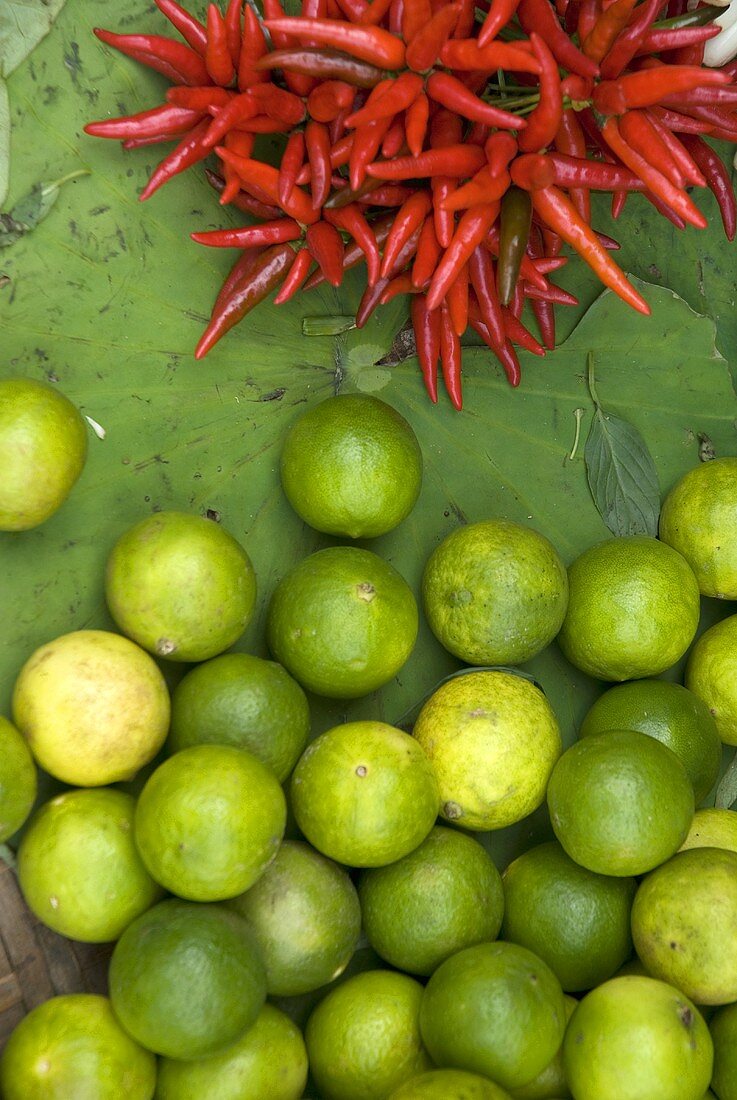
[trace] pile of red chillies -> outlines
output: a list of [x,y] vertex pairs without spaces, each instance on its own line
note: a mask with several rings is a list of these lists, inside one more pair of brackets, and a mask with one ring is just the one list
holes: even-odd
[[[567,261],[560,253],[565,243],[581,255],[606,285],[641,313],[650,308],[609,255],[619,245],[591,227],[591,190],[610,191],[613,216],[620,216],[630,191],[638,191],[678,228],[707,225],[687,189],[708,186],[716,197],[728,239],[736,235],[737,206],[728,171],[705,136],[737,142],[737,63],[710,70],[703,65],[704,43],[720,31],[711,22],[720,9],[703,4],[689,11],[686,0],[319,0],[302,0],[301,17],[284,15],[280,0],[263,0],[263,18],[245,0],[230,0],[224,14],[211,2],[204,25],[173,0],[154,0],[184,41],[153,35],[94,31],[100,40],[166,76],[172,83],[163,105],[132,116],[90,123],[87,134],[122,140],[125,149],[176,141],[139,196],[146,200],[170,178],[214,155],[220,170],[205,169],[221,200],[250,215],[249,225],[191,235],[200,244],[241,250],[221,289],[195,354],[199,360],[239,321],[274,290],[277,305],[324,282],[338,287],[348,269],[365,262],[367,284],[355,316],[361,328],[376,308],[398,295],[409,294],[418,358],[429,397],[438,401],[438,367],[453,405],[461,409],[461,340],[469,325],[493,351],[514,387],[521,381],[517,346],[539,355],[555,345],[554,307],[577,301],[548,277]],[[279,166],[260,158],[258,136],[284,135]],[[540,333],[539,341],[520,319],[528,300]]]

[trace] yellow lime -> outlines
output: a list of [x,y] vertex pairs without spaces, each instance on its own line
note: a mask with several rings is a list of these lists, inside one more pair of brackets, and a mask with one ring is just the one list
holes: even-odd
[[542,691],[530,681],[511,672],[499,671],[478,671],[454,677],[442,685],[423,706],[412,733],[425,751],[436,774],[440,788],[442,817],[468,829],[483,830],[502,828],[523,819],[544,801],[546,788],[552,769],[562,750],[560,731],[554,714]]
[[508,1100],[511,1095],[487,1078],[461,1070],[449,1069],[437,1069],[428,1071],[410,1079],[390,1094],[389,1100]]
[[634,731],[612,731],[589,736],[570,747],[555,766],[548,787],[547,800],[554,832],[568,855],[581,866],[604,875],[625,876],[643,874],[662,863],[677,851],[685,838],[694,813],[693,788],[683,765],[672,750],[648,735]]
[[406,975],[386,970],[372,970],[353,976],[328,993],[311,1014],[304,1031],[311,1072],[322,1100],[384,1100],[403,1082],[429,1067],[430,1063],[421,1041],[418,1018],[423,991],[420,984]]
[[709,1026],[714,1046],[714,1063],[712,1083],[720,1100],[737,1100],[737,1004],[732,1004],[719,1009],[711,1019]]
[[[561,1043],[556,1055],[538,1075],[525,1085],[510,1090],[511,1100],[558,1100],[571,1097],[566,1078],[563,1057],[563,1047]],[[579,1002],[572,996],[564,995],[566,1022],[568,1022]]]
[[287,778],[307,742],[310,728],[309,706],[305,694],[297,682],[278,663],[242,653],[228,653],[220,656],[191,669],[173,690],[169,746],[173,752],[200,743],[231,744],[250,752],[272,768],[281,782]]
[[682,845],[681,850],[699,847],[712,847],[729,849],[737,853],[737,812],[733,810],[724,808],[704,808],[696,811],[687,835]]
[[249,890],[232,901],[229,905],[247,920],[260,946],[265,963],[268,993],[272,995],[291,996],[312,991],[328,983],[342,973],[357,947],[361,928],[361,910],[356,890],[346,871],[301,841],[285,841],[267,870]]
[[279,582],[272,596],[267,615],[267,641],[272,653],[304,687],[318,694],[332,698],[355,698],[368,694],[390,681],[407,661],[414,647],[418,629],[418,614],[415,599],[408,585],[392,566],[368,550],[338,546],[319,551],[302,560]]
[[119,1100],[153,1100],[156,1079],[156,1061],[153,1055],[132,1039],[120,1025],[106,997],[92,994],[70,994],[54,997],[40,1004],[21,1020],[11,1035],[0,1059],[0,1093],[5,1100]]
[[564,1044],[564,1063],[571,1090],[577,1100],[702,1100],[711,1076],[713,1049],[707,1025],[697,1009],[678,989],[648,977],[629,976],[612,979],[588,993],[574,1012],[567,1029]]
[[28,818],[36,798],[37,786],[37,770],[27,744],[20,732],[4,717],[0,715],[0,843],[4,842],[18,830]]
[[613,975],[631,953],[630,912],[636,886],[633,878],[600,875],[575,863],[556,842],[549,842],[530,849],[511,863],[503,873],[504,907],[503,938],[527,947],[545,961],[557,976],[564,990],[574,992],[590,989]]
[[737,457],[725,457],[705,462],[687,472],[668,493],[662,505],[659,524],[659,538],[682,554],[692,567],[703,595],[725,599],[737,599]]
[[657,675],[674,665],[685,652],[693,639],[699,621],[700,607],[698,583],[688,563],[677,551],[653,538],[639,535],[609,539],[593,546],[578,557],[569,568],[570,592],[568,610],[558,640],[568,660],[589,675],[603,680],[620,681]]
[[720,737],[725,744],[737,745],[737,615],[733,615],[720,621],[703,633],[692,648],[686,668],[685,685],[706,704],[715,720]]
[[130,924],[116,944],[109,967],[109,986],[113,1010],[127,1032],[150,1051],[179,1060],[197,1059],[221,1051],[238,1039],[256,1020],[264,1004],[266,992],[264,968],[260,952],[246,921],[221,905],[205,905],[170,898],[157,904]]
[[499,932],[504,902],[500,875],[488,853],[475,839],[437,825],[415,850],[388,866],[366,870],[359,879],[359,894],[366,936],[379,955],[398,969],[429,976],[443,960],[462,948],[481,942],[494,940]]
[[546,1067],[558,1050],[565,1030],[564,996],[557,978],[544,962],[526,948],[500,941],[468,947],[453,955],[439,966],[426,986],[420,1011],[420,1024],[423,1041],[435,1065],[462,1069],[487,1076],[506,1089],[526,1084]]
[[166,1058],[160,1059],[156,1089],[156,1100],[277,1100],[298,1100],[302,1097],[308,1070],[306,1049],[300,1029],[282,1012],[268,1002],[263,1007],[254,1024],[246,1030],[243,1036],[221,1053],[193,1061],[182,1061]]
[[359,721],[335,727],[316,738],[305,751],[292,774],[290,790],[292,808],[298,826],[309,842],[322,853],[339,862],[354,867],[372,867],[392,863],[414,849],[425,839],[436,820],[439,803],[438,787],[430,764],[418,743],[401,730],[381,722]]
[[637,953],[650,974],[674,985],[699,1004],[726,1004],[737,1000],[737,853],[726,849],[710,848],[695,848],[679,853],[651,873],[638,888],[632,910],[632,934]]
[[250,887],[263,873],[278,850],[286,826],[286,800],[274,772],[250,753],[229,745],[204,744],[185,749],[164,761],[149,777],[139,797],[135,813],[135,840],[144,862],[154,879],[176,895],[195,901],[215,901],[233,898]]
[[12,700],[13,719],[42,768],[64,782],[80,786],[100,786],[132,778],[142,766],[152,760],[165,740],[170,716],[170,702],[166,684],[158,666],[148,654],[128,639],[107,631],[87,630],[66,634],[38,648],[25,663],[15,683]]
[[213,657],[231,646],[241,636],[253,614],[256,597],[256,579],[251,561],[243,547],[219,524],[202,516],[172,511],[156,513],[138,522],[118,539],[108,557],[105,574],[105,592],[110,613],[121,631],[150,652],[170,660],[196,662]]
[[62,935],[82,942],[105,942],[117,939],[130,922],[161,898],[162,891],[149,875],[136,848],[133,837],[134,798],[114,788],[69,790],[47,802],[32,816],[18,850],[18,876],[23,895],[30,908],[43,923]]
[[431,629],[443,646],[460,659],[471,664],[516,664],[530,659],[552,641],[561,627],[567,606],[568,585],[565,567],[551,543],[535,530],[505,519],[493,519],[460,527],[447,536],[431,555],[424,570],[422,585],[425,612]]
[[650,735],[669,747],[681,759],[694,787],[694,796],[697,804],[707,796],[718,776],[722,758],[721,744],[716,724],[705,703],[681,685],[665,681],[646,679],[617,685],[602,694],[595,702],[585,717],[580,730],[581,736],[613,730],[636,730]]
[[286,437],[281,458],[281,480],[286,495],[298,515],[316,530],[340,537],[369,538],[384,534],[398,525],[412,510],[420,491],[422,479],[422,456],[417,438],[408,422],[394,409],[375,397],[361,393],[329,398],[301,415],[291,427]]
[[84,421],[76,406],[62,393],[46,383],[26,378],[0,379],[0,468],[3,474],[0,489],[0,531],[21,531],[34,528],[49,518],[67,498],[84,468],[87,452],[87,433]]

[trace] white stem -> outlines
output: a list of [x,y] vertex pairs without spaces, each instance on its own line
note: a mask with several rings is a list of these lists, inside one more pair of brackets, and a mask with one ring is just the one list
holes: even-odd
[[715,19],[714,23],[722,28],[719,34],[705,43],[704,52],[704,64],[710,67],[718,68],[732,59],[737,53],[737,0],[733,0],[720,16]]

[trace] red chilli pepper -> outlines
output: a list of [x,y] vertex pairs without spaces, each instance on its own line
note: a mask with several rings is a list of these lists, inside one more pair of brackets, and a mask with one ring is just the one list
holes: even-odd
[[427,217],[423,225],[418,242],[417,250],[412,269],[412,283],[418,289],[425,287],[429,282],[435,270],[442,251],[435,232],[434,221],[433,217]]
[[622,114],[627,110],[653,105],[670,96],[674,96],[702,86],[728,83],[730,78],[718,70],[705,69],[693,66],[663,66],[625,74],[615,81],[602,81],[593,90],[593,105],[600,113],[609,115]]
[[350,234],[353,240],[363,253],[366,259],[368,284],[373,287],[380,277],[380,268],[381,260],[377,241],[373,230],[357,204],[349,204],[339,209],[325,210],[324,215],[326,221]]
[[469,279],[468,264],[464,264],[453,283],[449,287],[446,297],[446,302],[449,310],[454,331],[459,337],[463,335],[468,325],[469,297]]
[[452,240],[439,263],[431,282],[428,294],[428,308],[433,309],[437,308],[445,298],[449,287],[462,267],[467,263],[476,247],[481,243],[498,215],[499,203],[493,203],[483,206],[473,207],[463,213]]
[[[550,350],[555,348],[555,315],[553,303],[534,297],[540,292],[526,284],[524,288],[526,297],[530,298],[533,312],[544,346]],[[544,252],[539,226],[532,226],[528,244],[528,254],[534,259],[542,258]]]
[[297,130],[290,135],[280,162],[278,188],[278,196],[281,203],[287,202],[296,184],[297,177],[304,163],[305,149],[304,131]]
[[200,244],[212,247],[229,247],[248,248],[259,245],[269,245],[289,242],[299,239],[302,233],[301,226],[291,218],[284,218],[273,221],[269,221],[256,225],[202,232],[197,232],[190,234],[192,240]]
[[458,20],[461,9],[459,3],[450,3],[436,11],[428,22],[418,30],[408,44],[406,52],[406,65],[417,73],[428,71],[435,63],[442,47],[451,36]]
[[307,102],[308,113],[315,121],[325,123],[332,122],[340,116],[342,112],[349,111],[352,107],[356,92],[352,86],[342,81],[332,80],[326,80],[317,85],[309,94]]
[[239,65],[242,35],[241,24],[241,16],[243,4],[243,0],[229,0],[225,15],[226,39],[234,70],[237,74]]
[[425,388],[432,402],[437,403],[437,387],[438,363],[440,356],[440,310],[429,311],[427,307],[426,298],[423,294],[417,294],[411,299],[410,312],[415,338],[416,348]]
[[231,165],[239,175],[246,187],[256,186],[264,195],[268,196],[268,200],[277,204],[291,217],[302,224],[308,225],[318,220],[320,214],[313,208],[310,198],[296,186],[293,190],[287,203],[281,204],[279,200],[279,173],[276,167],[254,159],[242,157],[234,154],[224,147],[217,147],[216,151],[224,163]]
[[207,33],[203,24],[182,7],[174,0],[155,0],[156,6],[166,17],[172,25],[182,36],[190,47],[204,57],[207,41]]
[[338,49],[356,58],[385,69],[397,70],[403,67],[405,59],[405,47],[401,39],[379,27],[350,25],[338,20],[320,19],[307,19],[299,17],[284,17],[265,20],[265,27],[271,32],[276,32],[290,37],[309,38],[318,44]]
[[235,77],[235,71],[228,44],[228,35],[225,21],[218,7],[210,2],[207,12],[207,44],[205,56],[205,62],[208,74],[214,83],[223,86],[229,86]]
[[522,152],[539,152],[553,142],[562,120],[563,104],[558,63],[540,35],[533,31],[530,37],[540,68],[540,102],[527,118],[527,128],[518,136],[519,147]]
[[524,120],[513,114],[486,103],[477,96],[458,79],[451,74],[436,71],[431,74],[426,83],[426,91],[430,98],[446,108],[471,121],[478,121],[501,129],[522,130],[526,125]]
[[325,124],[310,120],[307,124],[305,130],[305,146],[311,172],[311,184],[312,204],[314,209],[319,210],[328,198],[331,186],[331,173],[330,156],[331,148],[328,129]]
[[167,103],[203,113],[218,110],[226,106],[234,96],[235,92],[213,85],[207,85],[202,87],[176,86],[167,89],[166,95]]
[[511,21],[517,9],[520,0],[492,0],[490,7],[478,35],[478,45],[483,47],[490,43],[503,28]]
[[256,68],[257,62],[268,53],[268,44],[259,20],[250,5],[246,4],[244,10],[244,20],[241,46],[238,65],[237,82],[239,90],[244,91],[256,84],[266,82],[269,78],[268,73]]
[[274,300],[274,305],[282,305],[297,293],[304,283],[308,275],[313,262],[312,256],[306,248],[302,248],[296,254],[295,259]]
[[405,116],[405,131],[407,144],[413,156],[417,156],[422,152],[428,127],[430,108],[429,98],[422,92],[413,102],[407,110]]
[[703,174],[707,185],[717,200],[726,235],[729,241],[734,240],[737,227],[737,201],[729,172],[720,156],[702,139],[696,135],[684,135],[680,138]]
[[440,60],[443,65],[453,70],[470,72],[491,71],[501,68],[536,75],[539,71],[540,66],[533,53],[521,48],[523,43],[495,41],[482,48],[475,39],[449,40],[440,51]]
[[172,105],[164,105],[134,115],[88,123],[84,128],[84,132],[92,136],[114,139],[147,138],[161,139],[162,135],[174,136],[191,130],[202,117],[203,112]]
[[637,0],[615,0],[606,9],[599,14],[591,30],[582,42],[582,52],[596,62],[600,62],[609,51],[617,38],[627,25]]
[[204,145],[204,138],[210,124],[206,118],[187,134],[179,143],[160,163],[154,171],[139,197],[139,201],[144,201],[175,175],[180,173],[193,165],[206,158],[210,151],[208,147]]
[[369,175],[379,180],[405,180],[435,176],[462,178],[472,175],[486,164],[485,153],[477,146],[459,145],[440,149],[432,149],[424,151],[417,156],[398,157],[390,161],[370,163],[367,169]]
[[372,95],[366,105],[346,119],[346,125],[351,128],[386,117],[391,117],[408,108],[422,91],[423,85],[423,80],[417,73],[405,72],[400,77],[390,82],[388,87],[383,87],[377,96]]
[[571,39],[561,26],[555,11],[548,0],[520,0],[517,13],[522,28],[529,34],[534,31],[542,37],[561,67],[583,77],[594,77],[598,75],[598,68],[595,62],[586,56],[576,47]]
[[341,235],[335,227],[325,220],[319,220],[307,228],[305,244],[307,248],[332,286],[337,287],[341,284],[343,276],[344,244]]
[[471,284],[476,296],[481,318],[497,344],[503,344],[505,339],[505,332],[501,305],[496,290],[496,278],[492,261],[488,251],[479,244],[472,254],[469,260],[469,272]]
[[[563,110],[560,125],[554,139],[555,149],[561,154],[584,160],[587,156],[587,148],[585,135],[577,116],[577,112],[570,108]],[[579,213],[584,220],[590,223],[591,219],[591,202],[587,187],[581,186],[574,186],[569,191],[570,198]]]
[[94,33],[99,40],[146,66],[164,75],[174,83],[200,86],[208,83],[210,78],[203,59],[195,50],[184,44],[162,36],[150,35],[122,35],[99,28],[94,28]]
[[462,384],[461,380],[462,358],[460,339],[453,327],[451,316],[447,306],[444,302],[439,310],[440,314],[440,354],[443,379],[446,390],[455,409],[460,411],[462,407]]
[[425,219],[431,208],[432,203],[430,195],[427,191],[418,191],[411,195],[397,212],[395,219],[386,241],[380,273],[385,279],[391,272],[400,254],[406,243],[415,232],[421,229]]
[[[266,204],[246,192],[239,189],[237,193],[232,195],[225,200],[244,212],[262,219],[278,218],[282,212],[278,206]],[[221,202],[224,202],[222,197],[225,193],[226,182],[221,176],[209,169],[205,169],[205,174],[208,181],[215,191],[221,195]]]

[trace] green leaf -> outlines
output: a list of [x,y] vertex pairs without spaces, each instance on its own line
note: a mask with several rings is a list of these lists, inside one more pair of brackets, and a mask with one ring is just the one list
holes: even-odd
[[589,355],[588,384],[595,405],[594,414],[584,452],[589,487],[596,506],[606,525],[615,536],[626,536],[638,534],[657,535],[660,497],[657,473],[653,459],[641,434],[628,420],[605,413],[597,398],[593,375],[593,355]]
[[0,78],[0,207],[4,202],[7,196],[9,185],[10,143],[10,109],[6,82]]
[[3,0],[0,10],[0,76],[9,76],[25,59],[42,39],[47,35],[67,0]]
[[718,785],[715,796],[715,806],[718,808],[731,808],[737,801],[737,752],[736,752],[726,770]]
[[0,248],[8,247],[14,244],[26,234],[32,231],[48,214],[56,202],[63,184],[80,176],[88,174],[86,170],[81,169],[51,183],[39,183],[34,185],[29,193],[17,202],[11,211],[0,213]]

